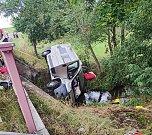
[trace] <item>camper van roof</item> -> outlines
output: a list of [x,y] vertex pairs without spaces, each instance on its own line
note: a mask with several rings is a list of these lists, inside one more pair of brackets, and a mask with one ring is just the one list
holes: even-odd
[[49,53],[47,57],[49,61],[49,64],[51,68],[66,64],[74,62],[79,60],[78,56],[76,54],[71,47],[71,45],[69,44],[61,44],[57,45],[51,47],[51,51],[50,55]]

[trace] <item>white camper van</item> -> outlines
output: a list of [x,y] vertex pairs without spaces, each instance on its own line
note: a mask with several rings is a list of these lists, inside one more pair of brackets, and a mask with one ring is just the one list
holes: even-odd
[[70,97],[71,100],[74,104],[75,102],[75,101],[81,93],[84,84],[84,80],[82,68],[82,63],[72,48],[70,44],[60,44],[58,45],[52,46],[46,49],[42,54],[43,57],[45,57],[50,73],[51,78],[51,82],[47,84],[48,92],[50,91],[51,93],[53,90],[54,95],[58,98],[66,97]]

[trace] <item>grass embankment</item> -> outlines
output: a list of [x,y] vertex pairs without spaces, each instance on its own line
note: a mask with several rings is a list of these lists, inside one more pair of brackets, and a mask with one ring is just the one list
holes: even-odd
[[[54,99],[41,96],[35,92],[35,88],[30,86],[29,93],[32,101],[47,128],[51,135],[76,135],[80,134],[79,129],[82,128],[83,134],[86,135],[109,135],[107,134],[114,135],[122,135],[134,128],[138,128],[145,135],[151,135],[152,125],[152,119],[150,107],[146,110],[140,110],[128,107],[124,107],[119,105],[113,105],[109,104],[105,105],[104,104],[96,106],[88,106],[76,107],[74,108],[68,105],[66,105],[60,101]],[[8,91],[0,91],[0,114],[2,121],[0,124],[0,130],[2,131],[23,132],[27,132],[26,126],[19,108],[17,100],[15,95],[12,89]]]
[[[81,53],[84,53],[82,49],[84,46],[76,37],[71,36],[68,36],[61,38],[53,41],[49,43],[42,42],[39,44],[38,44],[37,48],[40,55],[42,51],[43,52],[45,48],[47,48],[49,46],[60,44],[70,43],[73,47],[78,55]],[[106,48],[105,46],[107,43],[103,41],[104,42],[97,42],[92,45],[93,48],[97,57],[100,59],[106,56],[107,55],[106,52]]]
[[54,99],[49,100],[49,99],[43,97],[39,97],[37,94],[33,93],[30,96],[42,119],[50,133],[52,133],[56,135],[77,135],[79,134],[78,129],[83,128],[85,132],[82,134],[89,135],[122,135],[135,128],[139,129],[143,134],[147,135],[151,135],[152,125],[152,121],[151,110],[140,110],[128,107],[124,107],[119,105],[111,105],[111,104],[96,106],[84,106],[76,108],[72,108],[71,106],[66,105],[61,102]]
[[[41,69],[45,69],[47,68],[46,63],[44,59],[40,59],[36,58],[36,57],[34,53],[33,47],[30,43],[26,34],[18,33],[19,37],[19,38],[12,39],[11,41],[15,43],[14,52],[15,56],[20,59],[36,68]],[[49,43],[46,41],[42,42],[37,45],[37,49],[40,56],[41,56],[41,53],[49,46],[60,44],[70,43],[73,47],[75,50],[77,54],[82,56],[84,55],[83,46],[77,38],[72,36],[67,36],[51,42]],[[92,45],[95,52],[98,58],[100,59],[104,57],[106,57],[107,54],[105,53],[106,51],[106,47],[104,46],[108,43],[104,42],[97,42]],[[5,29],[6,32],[10,34],[14,32],[16,30],[13,28]]]
[[15,132],[27,132],[26,124],[25,123],[21,112],[15,95],[12,89],[7,91],[5,91],[1,89],[0,92],[0,119],[1,117],[0,126],[0,131]]
[[119,135],[123,135],[121,134],[125,133],[125,129],[114,129],[116,128],[112,127],[112,123],[110,119],[104,115],[102,117],[102,115],[105,110],[105,107],[103,110],[102,114],[93,112],[96,110],[89,110],[84,107],[85,108],[73,108],[69,106],[65,105],[58,101],[54,100],[48,100],[43,98],[39,98],[35,95],[33,94],[31,97],[32,100],[38,111],[43,119],[44,122],[46,126],[50,133],[54,133],[56,135],[72,135],[79,134],[77,129],[84,128],[85,131],[84,134],[89,135],[93,135],[97,134],[104,135],[108,134]]
[[32,66],[37,69],[46,69],[47,67],[46,63],[44,59],[38,59],[35,55],[33,49],[33,45],[32,47],[28,40],[28,38],[25,34],[19,33],[19,38],[12,39],[12,42],[16,43],[15,44],[14,51],[14,55],[19,59]]

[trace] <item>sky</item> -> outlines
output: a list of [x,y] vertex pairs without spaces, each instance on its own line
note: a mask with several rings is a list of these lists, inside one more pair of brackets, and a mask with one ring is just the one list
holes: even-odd
[[0,28],[5,28],[12,27],[11,22],[11,18],[9,18],[11,17],[7,18],[2,15],[0,15]]

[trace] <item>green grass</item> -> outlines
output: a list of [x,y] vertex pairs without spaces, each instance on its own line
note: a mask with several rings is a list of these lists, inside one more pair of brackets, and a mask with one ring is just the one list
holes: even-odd
[[[134,128],[139,127],[144,127],[143,129],[141,128],[139,130],[146,135],[151,135],[152,126],[151,124],[152,120],[150,119],[151,117],[151,111],[138,110],[133,108],[123,107],[125,106],[114,105],[110,104],[98,105],[76,107],[74,108],[69,105],[66,105],[61,102],[56,100],[52,98],[49,99],[44,97],[39,97],[38,94],[30,92],[30,97],[35,106],[44,122],[47,128],[51,134],[59,135],[72,134],[70,135],[77,133],[78,129],[80,128],[84,128],[85,130],[84,135],[94,135],[98,134],[103,135],[122,135],[126,133]],[[131,123],[128,121],[126,121],[130,119]]]
[[[82,48],[84,46],[80,41],[78,38],[71,36],[66,36],[64,37],[63,37],[59,39],[55,40],[51,42],[45,41],[42,42],[37,45],[38,52],[41,56],[41,54],[45,49],[46,48],[49,46],[60,44],[70,43],[74,48],[79,55],[79,49],[77,48]],[[19,38],[14,39],[11,41],[15,42],[15,48],[32,55],[35,56],[33,49],[33,48],[30,43],[29,44],[28,38],[26,34],[19,33]],[[102,58],[107,56],[106,49],[106,47],[105,47],[107,43],[103,41],[104,42],[99,42],[99,41],[95,43],[92,46],[94,50],[96,55],[97,55],[98,59],[102,59]],[[16,32],[15,28],[8,28],[3,30],[8,33],[13,33],[15,30]]]
[[[15,43],[14,52],[15,56],[20,59],[38,69],[43,69],[47,68],[46,63],[44,59],[37,59],[37,58],[34,53],[33,47],[29,41],[27,35],[22,33],[17,33],[19,34],[19,38],[14,39],[11,41]],[[83,50],[84,46],[76,37],[70,36],[66,36],[59,39],[55,40],[51,42],[45,41],[42,42],[37,45],[37,50],[40,56],[41,56],[41,54],[45,49],[46,48],[53,45],[62,44],[70,43],[71,44],[78,55],[81,56],[85,55]],[[98,59],[102,59],[102,58],[107,56],[106,51],[106,47],[105,49],[106,42],[97,42],[92,45],[92,46]],[[4,31],[8,31],[10,32],[14,31],[14,28],[10,28],[12,29],[7,29]],[[90,60],[92,61],[93,59],[91,58]]]
[[25,123],[21,112],[15,95],[13,90],[12,89],[7,91],[1,90],[0,91],[0,116],[2,120],[2,122],[0,122],[0,131],[15,132],[27,132],[26,124]]
[[[115,135],[121,135],[125,133],[125,129],[116,129],[112,126],[112,122],[108,117],[104,117],[104,115],[99,113],[95,113],[94,110],[95,109],[90,109],[86,107],[82,108],[74,108],[67,105],[62,104],[61,102],[54,99],[50,100],[46,98],[41,98],[36,95],[31,93],[30,96],[36,108],[41,116],[42,119],[50,133],[57,135],[74,134],[76,133],[79,128],[84,128],[85,130],[85,135],[92,135],[99,134],[104,135],[108,134]],[[107,108],[107,107],[103,108],[102,107],[102,112],[105,112]],[[41,103],[41,107],[40,105]]]
[[[98,134],[103,135],[122,135],[126,133],[137,126],[137,124],[144,125],[148,125],[143,129],[139,129],[143,134],[147,135],[151,135],[152,126],[150,117],[151,117],[151,112],[146,111],[142,110],[136,110],[132,108],[127,108],[122,106],[116,105],[107,104],[86,106],[76,107],[72,107],[69,105],[64,103],[64,104],[60,101],[50,98],[45,97],[42,92],[40,97],[40,92],[37,94],[31,86],[28,91],[31,99],[33,103],[41,117],[46,127],[51,135],[61,135],[76,134],[79,128],[84,128],[85,130],[84,135],[94,135]],[[0,92],[0,117],[2,118],[2,122],[0,124],[0,131],[23,132],[28,132],[22,115],[15,95],[12,89],[6,92],[2,90]],[[122,127],[120,119],[126,120],[124,119],[131,118],[137,121],[139,123],[126,123],[124,127]]]
[[38,59],[35,55],[33,50],[33,46],[29,43],[28,38],[26,34],[18,33],[19,34],[19,38],[16,38],[11,41],[15,43],[14,51],[14,55],[19,59],[32,66],[37,69],[45,69],[47,68],[46,63],[44,59]]
[[17,30],[13,27],[9,28],[6,28],[2,29],[6,32],[4,33],[12,33],[16,31]]
[[[70,43],[73,47],[75,50],[77,54],[79,54],[79,50],[84,47],[84,44],[81,43],[80,40],[75,37],[71,36],[67,36],[53,41],[51,43],[47,43],[43,42],[39,43],[37,49],[38,47],[38,51],[40,55],[44,50],[46,48],[53,45],[62,44]],[[99,59],[104,58],[102,57],[106,57],[107,53],[106,55],[106,49],[105,45],[108,43],[104,42],[101,42],[97,41],[99,42],[94,43],[92,46],[95,52],[95,53]]]
[[107,56],[108,54],[108,52],[106,52],[106,47],[105,47],[107,43],[105,42],[97,42],[93,44],[93,49],[98,59],[102,59],[102,58]]

